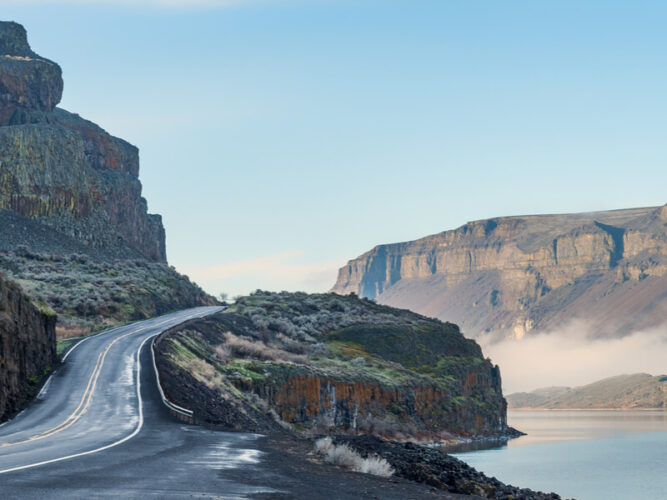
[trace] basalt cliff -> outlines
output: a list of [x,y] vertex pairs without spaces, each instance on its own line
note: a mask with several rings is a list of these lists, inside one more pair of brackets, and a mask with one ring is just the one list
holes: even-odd
[[29,46],[24,28],[17,23],[1,22],[0,27],[0,208],[39,221],[88,246],[107,247],[128,247],[143,257],[160,262],[166,261],[165,235],[160,216],[148,214],[146,200],[141,197],[141,185],[138,179],[139,167],[138,148],[107,133],[95,124],[56,107],[62,97],[63,83],[60,66],[34,53]]
[[34,394],[44,376],[56,363],[55,314],[46,307],[39,308],[24,294],[18,286],[0,275],[0,422],[10,418],[23,408]]
[[62,69],[54,62],[36,54],[29,46],[25,29],[17,23],[0,21],[0,269],[19,284],[32,299],[46,304],[58,312],[58,332],[60,336],[76,335],[115,324],[152,316],[172,310],[214,303],[213,299],[166,263],[165,232],[159,215],[149,214],[139,178],[139,149],[123,140],[112,136],[93,123],[57,107],[63,92]]
[[166,392],[177,404],[194,410],[196,419],[205,423],[240,429],[262,431],[277,423],[297,433],[369,433],[394,439],[447,440],[457,436],[500,436],[510,432],[506,424],[506,404],[502,395],[500,370],[484,357],[479,346],[462,335],[457,326],[353,297],[319,294],[258,292],[238,300],[223,313],[185,325],[165,334],[156,342],[157,362]]
[[660,326],[667,322],[667,206],[575,214],[502,217],[471,222],[455,230],[447,231],[410,242],[381,245],[351,261],[339,271],[338,279],[332,291],[341,294],[353,293],[375,299],[379,302],[455,322],[469,335],[520,338],[533,332],[555,330],[576,320],[593,336],[619,336]]

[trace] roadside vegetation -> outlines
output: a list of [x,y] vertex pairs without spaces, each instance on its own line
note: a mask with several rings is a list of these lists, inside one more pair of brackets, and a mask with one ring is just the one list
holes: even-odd
[[56,255],[33,252],[26,247],[19,247],[14,250],[0,252],[0,267],[12,280],[16,281],[41,309],[58,314],[57,335],[59,339],[75,337],[175,310],[199,305],[212,304],[214,300],[186,277],[180,274],[171,266],[142,259],[103,261],[95,260],[86,254]]

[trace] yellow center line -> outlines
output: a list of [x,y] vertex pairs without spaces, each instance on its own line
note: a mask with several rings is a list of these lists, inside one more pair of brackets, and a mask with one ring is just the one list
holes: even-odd
[[99,354],[95,367],[90,377],[82,398],[77,407],[69,416],[66,420],[56,426],[41,433],[24,440],[11,443],[6,443],[0,444],[0,448],[18,445],[46,438],[64,430],[68,428],[79,420],[86,411],[92,399],[106,356],[113,345],[120,340],[130,335],[163,325],[174,320],[170,319],[151,326],[148,326],[129,332],[118,337],[108,344],[104,351]]

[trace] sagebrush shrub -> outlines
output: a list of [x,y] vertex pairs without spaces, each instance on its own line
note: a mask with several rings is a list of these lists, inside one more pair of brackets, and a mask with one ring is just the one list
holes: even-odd
[[325,437],[315,441],[314,446],[316,453],[322,456],[326,462],[358,472],[376,475],[383,477],[388,477],[394,474],[395,470],[383,457],[371,456],[364,458],[346,444],[335,445],[330,437]]

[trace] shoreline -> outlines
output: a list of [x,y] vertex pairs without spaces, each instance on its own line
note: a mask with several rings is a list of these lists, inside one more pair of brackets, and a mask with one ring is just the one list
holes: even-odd
[[511,411],[660,411],[667,412],[667,408],[663,407],[651,408],[639,408],[635,407],[621,408],[556,408],[534,407],[522,407],[518,408],[508,408],[508,412]]

